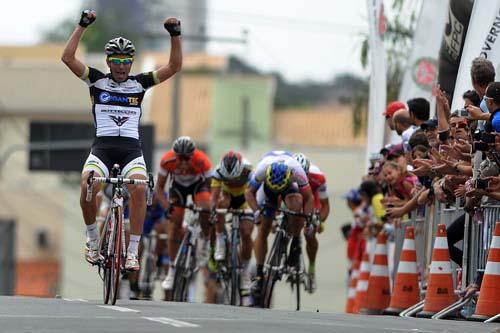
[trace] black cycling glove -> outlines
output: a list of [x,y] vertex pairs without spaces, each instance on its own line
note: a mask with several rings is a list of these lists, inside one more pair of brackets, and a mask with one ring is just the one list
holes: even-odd
[[94,22],[96,18],[95,11],[88,9],[83,11],[82,10],[81,18],[79,22],[79,25],[85,28],[87,27]]
[[180,36],[181,34],[181,23],[182,22],[178,21],[175,23],[165,22],[164,24],[164,28],[168,31],[171,37]]

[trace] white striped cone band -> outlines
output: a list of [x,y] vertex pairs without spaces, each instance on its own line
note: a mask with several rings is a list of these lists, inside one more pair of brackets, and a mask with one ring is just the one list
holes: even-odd
[[356,289],[354,288],[349,288],[348,291],[348,298],[350,299],[355,298],[356,294]]
[[375,276],[388,277],[389,276],[388,269],[389,268],[385,265],[372,265],[372,266],[370,274],[370,278],[371,276]]
[[360,268],[360,272],[369,272],[370,270],[370,263],[368,262],[363,261]]
[[405,250],[415,250],[415,241],[411,239],[405,239],[403,245],[402,249]]
[[375,255],[387,255],[387,248],[386,244],[377,244],[375,250]]
[[398,266],[398,273],[405,273],[416,274],[417,272],[417,267],[415,262],[413,262],[401,261]]
[[433,261],[431,264],[430,273],[433,274],[451,274],[451,265],[449,261]]
[[496,262],[488,261],[486,267],[484,274],[487,275],[500,275],[500,262]]
[[359,276],[359,272],[360,271],[356,270],[352,272],[351,279],[357,279]]
[[494,236],[491,243],[490,248],[493,248],[500,249],[500,236]]
[[435,238],[434,249],[448,249],[447,237],[437,237]]
[[357,284],[356,291],[367,291],[368,289],[368,281],[366,280],[359,280]]

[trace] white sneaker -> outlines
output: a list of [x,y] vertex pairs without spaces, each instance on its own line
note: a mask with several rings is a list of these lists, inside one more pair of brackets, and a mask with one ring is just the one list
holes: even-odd
[[207,265],[210,254],[209,244],[210,242],[204,238],[200,238],[198,241],[196,255],[197,255],[198,265],[199,267],[203,267]]
[[214,255],[214,259],[217,261],[222,261],[225,259],[226,255],[226,247],[225,240],[223,239],[219,241],[216,241],[216,245]]
[[84,252],[86,261],[93,265],[98,263],[101,259],[103,259],[99,252],[99,239],[93,240],[88,239],[86,243]]
[[125,263],[125,269],[129,271],[139,271],[140,269],[140,265],[138,260],[138,256],[135,254],[127,254],[127,257]]
[[175,275],[175,270],[173,267],[169,267],[168,273],[165,278],[161,284],[161,287],[165,290],[172,290],[173,288],[174,281]]

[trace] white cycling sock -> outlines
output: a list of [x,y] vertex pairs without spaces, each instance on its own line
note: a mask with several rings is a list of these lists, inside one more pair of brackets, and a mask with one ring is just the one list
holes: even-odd
[[97,224],[95,221],[94,223],[90,225],[86,225],[86,233],[88,240],[92,240],[93,241],[98,239],[99,238],[99,234],[97,228]]
[[218,244],[224,244],[225,238],[223,233],[217,233],[216,231],[216,240]]
[[248,260],[246,261],[241,261],[242,272],[243,271],[248,272],[249,268],[250,261]]
[[128,249],[128,253],[131,254],[137,255],[138,251],[138,245],[140,241],[141,237],[141,235],[132,235],[131,233]]

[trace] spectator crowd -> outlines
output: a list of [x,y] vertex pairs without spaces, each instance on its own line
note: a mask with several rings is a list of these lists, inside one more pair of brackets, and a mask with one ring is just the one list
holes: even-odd
[[[383,115],[389,128],[400,136],[402,142],[382,147],[378,156],[373,158],[368,173],[364,175],[358,188],[353,189],[344,195],[353,217],[348,237],[348,257],[350,261],[360,260],[367,243],[382,231],[390,233],[413,214],[439,202],[444,206],[455,204],[462,208],[460,216],[446,226],[451,260],[462,267],[463,253],[456,243],[464,238],[464,227],[466,215],[478,221],[483,205],[499,205],[500,196],[500,82],[495,82],[495,68],[489,60],[477,57],[472,63],[470,73],[473,90],[463,92],[463,106],[455,111],[450,109],[450,94],[436,86],[433,92],[436,100],[435,116],[431,117],[431,108],[428,99],[417,97],[404,102],[396,101],[389,103]],[[478,272],[474,280],[464,292],[463,297],[468,297],[480,288],[482,272]],[[494,225],[498,217],[488,222]]]

